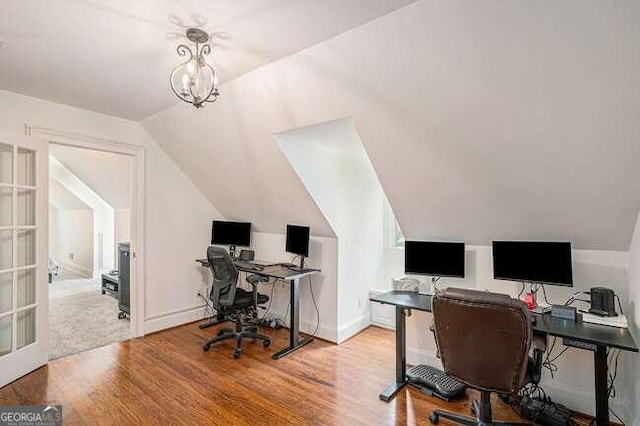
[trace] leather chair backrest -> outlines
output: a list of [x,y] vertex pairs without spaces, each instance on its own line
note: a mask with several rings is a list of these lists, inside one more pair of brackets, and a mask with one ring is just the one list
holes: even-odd
[[436,294],[433,299],[434,331],[442,363],[446,372],[458,378],[472,387],[493,392],[514,393],[522,386],[526,372],[532,333],[529,313],[524,302],[506,295],[465,289],[449,288]]
[[221,247],[210,246],[207,250],[207,258],[213,277],[213,285],[210,294],[210,299],[214,308],[218,310],[223,307],[228,307],[233,304],[235,297],[238,276],[238,272],[227,251]]

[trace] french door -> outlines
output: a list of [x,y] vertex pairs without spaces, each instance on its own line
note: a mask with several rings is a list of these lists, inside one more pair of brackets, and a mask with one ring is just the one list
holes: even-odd
[[48,358],[48,215],[48,143],[32,137],[18,136],[7,136],[0,134],[0,387],[45,364]]

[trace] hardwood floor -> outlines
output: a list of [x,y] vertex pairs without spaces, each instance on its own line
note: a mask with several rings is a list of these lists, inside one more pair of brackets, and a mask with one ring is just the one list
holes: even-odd
[[[286,345],[288,330],[264,331],[273,337],[272,345],[266,349],[258,342],[245,342],[243,357],[235,361],[232,356],[234,341],[221,342],[206,353],[202,351],[202,342],[216,332],[217,328],[201,330],[194,323],[150,335],[143,338],[114,344],[57,360],[1,389],[0,405],[43,404],[63,404],[64,425],[86,424],[123,425],[133,424],[224,425],[429,425],[428,416],[435,407],[468,414],[468,399],[451,404],[426,396],[409,386],[388,404],[378,399],[378,395],[394,378],[394,332],[372,327],[339,346],[317,340],[278,362],[269,356]],[[508,406],[497,400],[494,404],[495,419],[519,419]],[[477,393],[469,391],[469,395],[476,397]]]

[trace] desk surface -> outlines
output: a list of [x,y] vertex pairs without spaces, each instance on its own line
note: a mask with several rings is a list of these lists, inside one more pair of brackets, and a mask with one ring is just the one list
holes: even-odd
[[[240,271],[283,280],[291,280],[303,278],[319,272],[319,269],[306,268],[304,273],[296,269],[298,268],[290,268],[279,266],[274,262],[270,263],[267,262],[255,261],[255,265],[265,265],[261,271],[253,268],[247,268],[236,264],[236,269]],[[209,267],[208,259],[196,259],[196,262],[200,263],[202,266]]]
[[[634,352],[638,352],[638,348],[627,328],[619,328],[588,323],[584,323],[581,319],[575,322],[552,317],[548,314],[536,314],[536,322],[532,327],[534,331],[545,333],[558,337],[573,339],[585,342]],[[432,296],[415,292],[399,291],[391,291],[369,298],[375,302],[428,312],[432,312]]]

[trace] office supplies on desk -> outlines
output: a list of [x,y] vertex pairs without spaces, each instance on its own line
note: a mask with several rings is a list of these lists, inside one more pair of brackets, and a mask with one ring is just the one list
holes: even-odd
[[622,328],[628,328],[628,321],[625,315],[620,315],[613,317],[605,317],[598,315],[594,315],[588,312],[582,312],[582,321],[588,323],[596,324],[613,327]]
[[577,321],[577,310],[574,306],[556,305],[551,305],[551,316],[555,318],[559,318],[573,321]]
[[241,249],[239,257],[239,260],[244,261],[252,261],[254,260],[255,252],[252,250]]
[[414,278],[403,277],[401,278],[395,278],[392,282],[393,290],[402,291],[413,291],[418,292],[420,288],[420,284],[418,280]]
[[603,317],[614,317],[618,315],[615,309],[615,294],[613,290],[603,287],[594,287],[590,289],[590,294],[591,306],[589,310],[589,314],[597,315]]

